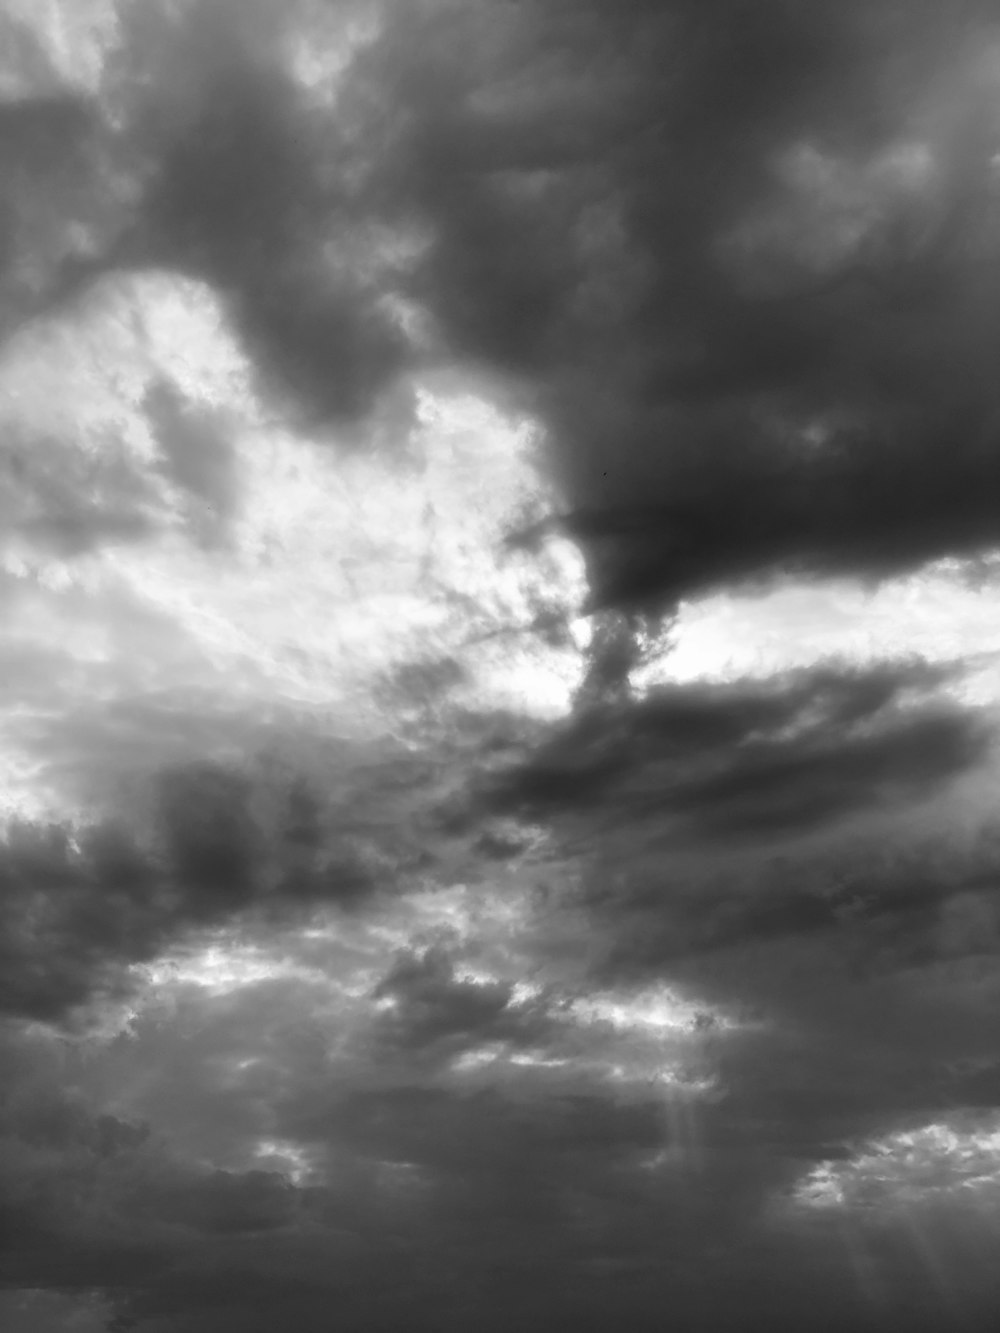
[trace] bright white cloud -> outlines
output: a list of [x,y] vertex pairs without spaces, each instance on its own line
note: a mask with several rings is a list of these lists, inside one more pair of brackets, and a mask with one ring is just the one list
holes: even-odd
[[[94,735],[93,765],[105,764],[101,708],[169,690],[178,710],[204,711],[207,699],[257,715],[268,706],[326,710],[335,728],[365,735],[418,723],[429,702],[384,694],[381,685],[406,663],[457,660],[464,675],[453,684],[453,702],[470,708],[512,708],[547,718],[564,712],[582,675],[586,625],[572,617],[586,590],[581,556],[570,543],[554,543],[540,561],[502,551],[504,534],[527,512],[539,513],[555,503],[538,470],[538,429],[460,382],[416,384],[416,420],[379,445],[293,436],[265,421],[251,393],[248,366],[216,299],[198,282],[149,273],[108,281],[90,294],[77,319],[38,323],[6,347],[0,365],[0,413],[10,458],[7,478],[0,487],[0,517],[6,518],[0,558],[15,589],[0,635],[0,655],[34,658],[29,699],[16,701],[35,718],[75,717],[62,733],[77,735],[84,718]],[[191,415],[185,429],[214,431],[220,448],[231,450],[235,508],[226,538],[207,549],[199,537],[196,500],[172,478],[145,395],[166,381]],[[32,724],[14,727],[12,770],[32,771]],[[536,618],[569,619],[570,637],[552,645],[529,631]],[[43,727],[46,766],[59,770],[59,727]],[[142,762],[153,769],[165,758],[153,735]],[[32,799],[22,780],[7,800],[28,810]]]
[[765,676],[831,659],[863,664],[898,655],[920,655],[935,663],[971,657],[969,675],[956,689],[967,702],[990,702],[1000,697],[1000,627],[1000,617],[1000,586],[987,565],[981,584],[973,585],[946,562],[909,577],[890,580],[872,592],[847,582],[786,583],[764,594],[752,596],[723,593],[683,605],[678,621],[664,637],[660,649],[652,645],[646,663],[632,675],[633,684],[641,692],[662,683],[732,679],[745,675]]
[[133,973],[152,987],[177,986],[194,986],[204,990],[209,996],[230,994],[234,991],[278,978],[291,976],[308,981],[322,975],[301,967],[289,959],[270,957],[265,949],[248,945],[214,944],[174,956],[166,955],[150,963],[133,965]]

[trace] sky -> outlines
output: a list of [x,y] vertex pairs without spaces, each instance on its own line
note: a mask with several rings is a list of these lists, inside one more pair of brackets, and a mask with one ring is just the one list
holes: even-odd
[[982,0],[58,0],[0,0],[0,1318],[9,1333],[344,1333],[656,1330],[986,1331],[1000,1302],[1000,759],[1000,15]]

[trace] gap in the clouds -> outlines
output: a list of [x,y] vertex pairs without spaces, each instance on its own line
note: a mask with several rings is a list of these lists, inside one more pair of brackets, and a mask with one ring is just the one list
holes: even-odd
[[987,553],[978,562],[940,561],[912,575],[885,580],[873,589],[849,580],[785,579],[758,593],[722,593],[685,603],[659,642],[646,646],[646,659],[630,678],[639,694],[663,684],[766,677],[828,661],[854,667],[910,656],[941,663],[969,663],[962,680],[949,688],[967,702],[988,703],[1000,698],[1000,631],[991,631],[1000,602],[1000,578],[997,574],[997,558]]

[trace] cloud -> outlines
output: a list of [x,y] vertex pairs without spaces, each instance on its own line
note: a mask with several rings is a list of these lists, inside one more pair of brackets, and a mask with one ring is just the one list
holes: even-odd
[[0,1312],[7,1328],[13,1333],[105,1333],[111,1312],[103,1300],[84,1294],[63,1294],[36,1290],[0,1292]]
[[[318,910],[363,922],[379,919],[387,904],[413,903],[414,929],[420,931],[429,876],[440,876],[439,894],[463,877],[474,887],[485,879],[479,843],[486,832],[503,838],[500,867],[494,850],[487,875],[492,884],[512,880],[508,915],[516,919],[525,885],[517,879],[522,864],[536,855],[541,834],[512,821],[493,821],[473,832],[445,827],[440,813],[453,798],[454,764],[477,765],[495,733],[491,718],[473,719],[467,744],[430,739],[417,753],[396,739],[348,740],[280,709],[271,718],[249,718],[243,709],[222,711],[212,698],[201,713],[184,697],[124,699],[103,716],[70,717],[60,735],[63,762],[95,798],[72,817],[12,817],[0,835],[0,867],[3,971],[0,1012],[56,1023],[86,1016],[88,1006],[123,1002],[138,986],[133,967],[228,930],[282,930],[295,922],[302,928]],[[491,915],[487,908],[461,907],[456,916],[458,934],[473,932]],[[451,907],[430,893],[435,930],[451,930]],[[448,988],[448,965],[444,962],[443,997]]]
[[[147,1126],[96,1112],[88,1100],[60,1085],[46,1065],[44,1049],[24,1047],[34,1069],[16,1085],[0,1124],[0,1165],[7,1218],[2,1257],[5,1286],[61,1290],[85,1298],[101,1287],[109,1294],[146,1282],[158,1283],[171,1266],[214,1237],[252,1236],[285,1228],[294,1220],[295,1193],[281,1177],[258,1170],[240,1173],[207,1170],[177,1157]],[[71,1068],[60,1072],[72,1082]]]
[[[243,1301],[274,1314],[291,1303],[308,1327],[318,1326],[331,1300],[341,1301],[348,1324],[360,1327],[391,1266],[394,1284],[379,1318],[397,1318],[400,1286],[424,1310],[448,1321],[464,1317],[458,1307],[491,1287],[499,1264],[514,1285],[512,1295],[497,1294],[503,1308],[528,1299],[533,1283],[526,1266],[548,1238],[559,1234],[557,1271],[545,1279],[544,1299],[558,1302],[552,1282],[605,1253],[608,1243],[627,1248],[641,1236],[645,1190],[638,1162],[664,1140],[663,1112],[651,1101],[617,1104],[598,1093],[526,1101],[494,1088],[470,1095],[408,1082],[395,1087],[358,1087],[351,1064],[330,1067],[311,1092],[305,1080],[266,1079],[261,1086],[273,1109],[259,1120],[309,1153],[314,1142],[326,1147],[327,1175],[299,1188],[266,1171],[198,1166],[164,1137],[129,1118],[95,1114],[92,1100],[70,1088],[97,1075],[93,1049],[80,1061],[34,1039],[11,1051],[20,1059],[18,1098],[3,1127],[7,1149],[0,1156],[5,1198],[22,1211],[5,1258],[5,1275],[23,1285],[103,1290],[124,1315],[185,1321],[211,1317],[256,1318]],[[213,1067],[175,1028],[160,1031],[181,1061],[171,1087],[190,1092]],[[214,1093],[206,1102],[223,1136],[254,1135],[254,1127],[229,1116],[229,1103]],[[276,1019],[275,994],[242,1015],[247,1041]],[[163,1088],[153,1114],[184,1132],[184,1120]],[[156,1043],[132,1046],[130,1059],[142,1070]],[[288,1019],[303,1017],[303,992],[288,996]],[[275,1053],[290,1053],[287,1033]],[[218,1005],[202,1013],[219,1022]],[[162,1049],[151,1067],[163,1071]]]
[[[21,1095],[13,1122],[20,1166],[35,1182],[18,1233],[23,1239],[7,1266],[23,1282],[104,1287],[119,1309],[158,1328],[253,1327],[259,1313],[293,1312],[304,1328],[321,1327],[332,1299],[361,1328],[391,1268],[394,1295],[375,1309],[388,1327],[399,1314],[398,1292],[445,1327],[457,1326],[487,1298],[498,1320],[541,1310],[601,1322],[613,1307],[633,1312],[640,1326],[670,1298],[714,1326],[737,1326],[737,1314],[712,1294],[720,1265],[747,1309],[797,1310],[808,1289],[843,1293],[839,1327],[851,1327],[856,1289],[848,1254],[804,1239],[800,1280],[788,1279],[788,1252],[761,1222],[762,1204],[830,1157],[831,1145],[913,1110],[928,1093],[926,1048],[891,1050],[901,1025],[914,1020],[916,990],[855,992],[838,1028],[826,1022],[847,994],[834,989],[823,1009],[810,999],[831,982],[809,953],[787,948],[774,993],[793,1006],[780,1022],[754,1028],[690,1027],[689,1010],[658,995],[574,993],[563,983],[518,1002],[517,970],[487,974],[477,962],[489,942],[484,918],[449,958],[441,945],[393,959],[389,942],[365,956],[389,921],[356,922],[358,954],[343,948],[312,976],[252,977],[216,990],[159,977],[159,999],[126,1038],[52,1066],[38,1092]],[[493,1039],[542,1057],[566,1052],[576,1079],[542,1090],[543,1066],[486,1086],[444,1069],[440,1058]],[[655,1050],[661,1063],[674,1042],[708,1043],[707,1064],[722,1071],[721,1095],[689,1104],[652,1078],[642,1085],[641,1065]],[[776,975],[780,957],[757,959],[742,977],[722,960],[715,988],[739,1003],[749,996],[745,975]],[[260,937],[275,959],[288,949],[317,965],[319,945],[294,925],[282,936],[269,929]],[[559,956],[543,935],[544,915],[529,932],[543,982]],[[633,1094],[601,1075],[602,1064],[636,1061]],[[356,998],[332,1000],[335,980],[353,990],[358,966],[370,974]],[[888,1270],[888,1291],[903,1293],[913,1260]],[[24,1047],[9,1085],[24,1087],[33,1054]],[[254,1167],[259,1146],[283,1177]],[[293,1185],[290,1153],[304,1164],[305,1178]],[[804,978],[792,989],[789,967],[796,959]],[[398,1017],[386,1024],[386,1000],[396,1001]],[[96,1110],[111,1095],[116,1114]]]
[[[608,912],[615,935],[609,954],[625,974],[679,964],[705,953],[781,950],[781,943],[828,949],[845,986],[912,968],[945,967],[994,952],[996,941],[996,826],[991,814],[973,817],[972,833],[951,815],[932,817],[925,813],[850,827],[798,843],[749,849],[739,855],[686,855],[637,846],[630,857],[619,839],[585,867],[586,892],[598,916]],[[735,984],[755,988],[750,976]]]
[[[67,200],[50,182],[35,204],[41,221],[56,237],[30,256],[38,275],[25,293],[18,319],[61,306],[110,272],[166,269],[207,282],[220,295],[257,365],[263,386],[294,415],[309,420],[363,416],[405,359],[406,340],[385,296],[395,259],[372,239],[340,177],[356,159],[331,117],[311,113],[291,71],[291,41],[309,28],[310,6],[299,4],[283,15],[274,4],[237,5],[211,2],[177,7],[160,5],[118,15],[115,59],[106,63],[88,97],[73,93],[61,99],[90,121],[89,155],[77,173],[74,196]],[[330,244],[351,231],[361,264],[330,263]],[[47,102],[31,96],[15,110],[24,122],[40,119]],[[30,141],[11,111],[9,139],[23,153]]]
[[339,273],[324,260],[324,243],[351,223],[335,193],[319,185],[320,143],[303,152],[302,139],[311,129],[290,101],[291,87],[250,68],[225,70],[209,85],[201,111],[166,152],[155,189],[145,205],[156,259],[198,273],[219,289],[233,293],[232,307],[237,326],[271,387],[292,394],[293,410],[352,417],[371,406],[376,392],[404,363],[405,340],[377,299],[385,294],[359,271]]
[[410,1052],[449,1038],[460,1038],[465,1045],[472,1038],[486,1039],[516,1034],[518,1024],[517,1015],[504,1016],[512,997],[513,985],[499,981],[464,980],[456,976],[453,963],[442,951],[432,949],[419,956],[401,957],[374,993],[391,1007],[385,1023],[387,1037]]
[[293,1219],[295,1207],[294,1192],[280,1175],[255,1170],[244,1174],[216,1171],[200,1178],[171,1180],[142,1200],[142,1209],[157,1220],[207,1235],[269,1232],[288,1225]]
[[99,114],[92,103],[75,91],[43,88],[35,95],[0,101],[0,161],[4,170],[4,183],[0,190],[0,289],[4,297],[4,314],[0,326],[0,337],[5,338],[52,300],[71,293],[70,275],[87,260],[88,250],[105,245],[115,220],[113,166],[102,143]]
[[[949,27],[924,7],[917,22],[885,5],[878,31],[857,6],[734,9],[709,30],[689,6],[611,13],[588,6],[569,15],[532,6],[513,14],[436,5],[393,17],[359,75],[393,88],[399,130],[380,166],[385,190],[423,219],[432,239],[416,288],[454,347],[527,379],[537,392],[572,503],[567,526],[589,547],[594,605],[670,606],[681,596],[787,569],[879,576],[950,553],[970,553],[996,539],[988,503],[996,406],[982,357],[995,317],[995,250],[978,227],[990,213],[993,83],[983,54],[997,38],[980,11]],[[773,252],[761,211],[814,246],[782,264]],[[932,160],[925,181],[904,165],[913,143]],[[852,180],[857,202],[843,199],[837,173]]]
[[[0,841],[0,1187],[7,1233],[0,1284],[63,1294],[37,1317],[95,1319],[94,1292],[140,1333],[356,1328],[685,1327],[987,1327],[993,1237],[964,1183],[993,1169],[962,1117],[988,1121],[996,1095],[997,852],[992,712],[973,697],[970,645],[991,593],[903,634],[937,660],[817,663],[832,585],[796,620],[818,579],[876,583],[942,561],[933,581],[884,589],[883,639],[930,604],[995,544],[996,149],[1000,35],[991,6],[881,3],[648,5],[218,1],[28,8],[3,6],[20,72],[0,62],[0,413],[8,457],[0,483],[9,802],[35,801]],[[752,590],[778,600],[716,620],[715,656],[695,646],[671,683],[686,624]],[[908,1200],[930,1181],[948,1207],[862,1215],[868,1194]],[[873,624],[859,594],[836,604],[853,651]],[[794,1205],[805,1184],[844,1196],[826,1211]]]
[[254,910],[277,912],[317,901],[353,906],[375,893],[384,872],[344,826],[338,834],[335,819],[304,783],[269,791],[261,779],[219,763],[191,762],[155,774],[144,818],[138,806],[134,825],[110,818],[75,829],[60,823],[13,822],[0,842],[0,874],[4,888],[4,974],[0,1003],[3,1012],[56,1022],[90,999],[123,997],[132,987],[128,966],[147,961],[185,933],[226,923]]
[[239,494],[236,458],[224,426],[203,412],[192,411],[169,382],[161,381],[150,389],[145,405],[163,456],[165,470],[170,479],[204,507],[204,516],[198,515],[205,527],[207,538],[224,533],[236,510]]
[[[239,498],[233,435],[240,412],[232,410],[239,390],[239,357],[225,337],[209,292],[152,277],[147,281],[114,279],[83,294],[71,310],[34,319],[0,348],[1,415],[5,438],[0,464],[0,511],[5,516],[2,567],[18,576],[72,586],[90,562],[92,574],[105,555],[182,535],[210,544],[227,532]],[[195,373],[183,363],[201,352]],[[222,407],[211,398],[229,398]]]
[[[984,353],[998,315],[992,231],[996,30],[986,6],[970,5],[959,23],[922,4],[918,15],[856,6],[731,7],[712,29],[685,3],[625,12],[442,4],[351,8],[326,28],[312,8],[214,4],[123,18],[118,63],[95,94],[102,107],[116,106],[131,192],[111,241],[94,241],[93,273],[156,266],[199,278],[219,294],[268,391],[300,420],[365,418],[403,371],[460,358],[520,382],[549,430],[554,468],[567,495],[567,527],[587,546],[594,606],[671,607],[684,596],[789,570],[879,578],[948,555],[971,556],[996,542],[991,495],[997,406]],[[327,103],[311,92],[293,53],[311,39],[334,71]]]
[[559,729],[523,763],[500,776],[491,799],[501,808],[533,812],[594,811],[602,824],[654,822],[658,836],[665,840],[787,836],[812,831],[854,812],[931,795],[986,756],[989,732],[975,713],[933,698],[932,691],[949,673],[918,663],[856,671],[820,667],[762,681],[713,686],[695,684],[658,688],[641,701],[628,701],[582,714]]
[[120,954],[149,947],[150,916],[156,914],[156,907],[146,908],[142,900],[153,879],[150,867],[128,840],[105,836],[92,850],[94,866],[102,875],[93,888],[88,863],[74,855],[66,829],[15,827],[8,832],[3,847],[4,912],[5,923],[3,1007],[7,1011],[51,1020],[84,999],[107,978],[108,965],[119,961]]

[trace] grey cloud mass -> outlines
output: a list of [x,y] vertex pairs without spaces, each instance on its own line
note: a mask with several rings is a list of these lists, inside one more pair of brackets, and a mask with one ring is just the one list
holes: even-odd
[[919,662],[895,667],[889,664],[861,674],[820,668],[790,678],[713,687],[683,685],[650,693],[642,702],[628,702],[581,714],[522,764],[501,776],[490,798],[501,807],[591,809],[590,819],[613,819],[616,810],[627,823],[644,818],[676,839],[792,835],[851,813],[932,792],[982,759],[990,746],[987,724],[969,709],[920,698],[947,674]]
[[[0,1037],[0,1313],[18,1333],[476,1330],[984,1330],[995,1323],[1000,1225],[1000,863],[994,623],[1000,518],[1000,18],[989,0],[628,0],[147,0],[56,0],[47,8],[0,0]],[[726,606],[756,609],[789,586],[834,599],[853,635],[820,651],[790,613],[778,646],[727,641]],[[683,659],[694,608],[726,642]]]

